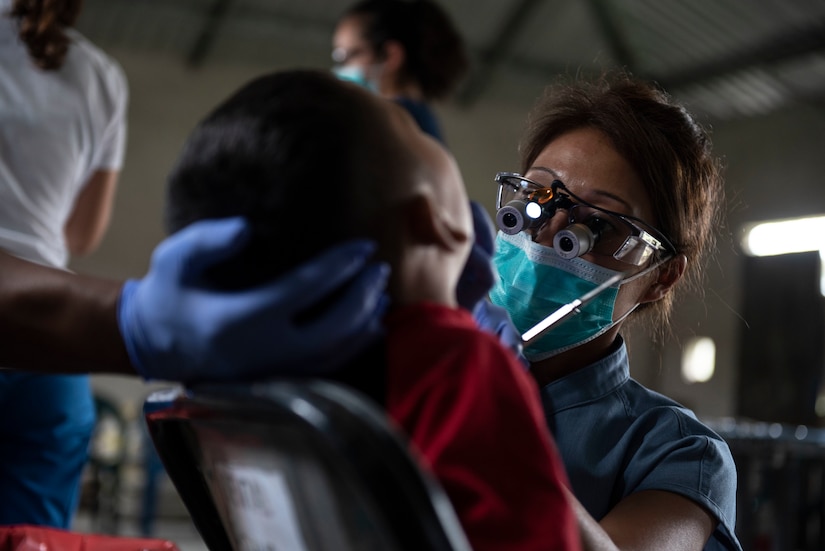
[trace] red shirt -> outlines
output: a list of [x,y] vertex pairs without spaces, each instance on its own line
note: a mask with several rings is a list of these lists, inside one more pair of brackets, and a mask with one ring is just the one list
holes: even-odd
[[422,460],[436,476],[451,500],[474,551],[581,550],[574,514],[561,487],[568,484],[560,458],[546,426],[535,383],[515,357],[493,336],[479,330],[469,312],[426,302],[402,308],[389,314],[385,320],[388,330],[387,408],[391,417],[405,430],[420,453]]

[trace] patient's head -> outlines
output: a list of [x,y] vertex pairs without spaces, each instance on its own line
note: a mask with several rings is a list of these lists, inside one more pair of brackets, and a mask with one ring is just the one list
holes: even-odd
[[389,261],[393,271],[390,288],[395,301],[450,299],[470,245],[472,226],[462,181],[452,158],[439,144],[421,132],[405,112],[393,104],[320,71],[290,71],[263,76],[247,84],[219,106],[195,128],[169,178],[166,211],[166,228],[172,233],[199,219],[244,215],[252,222],[254,236],[244,255],[213,274],[216,284],[230,286],[253,284],[286,271],[331,246],[354,237],[368,237],[379,242],[379,257]]

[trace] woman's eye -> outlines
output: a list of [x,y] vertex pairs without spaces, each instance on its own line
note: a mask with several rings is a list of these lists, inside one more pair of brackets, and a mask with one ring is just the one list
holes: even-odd
[[622,226],[614,219],[605,216],[593,215],[586,220],[586,225],[590,227],[594,232],[600,233],[600,240],[606,243],[618,239],[622,239],[624,231]]
[[596,214],[590,216],[585,220],[585,224],[595,230],[602,231],[613,227],[611,223],[606,219]]

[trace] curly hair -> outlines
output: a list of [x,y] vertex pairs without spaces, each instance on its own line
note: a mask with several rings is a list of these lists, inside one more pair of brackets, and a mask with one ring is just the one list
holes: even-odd
[[82,0],[15,0],[9,15],[17,21],[19,29],[19,37],[26,46],[35,65],[45,70],[58,70],[64,62],[70,45],[70,39],[65,32],[66,28],[74,25],[82,7]]

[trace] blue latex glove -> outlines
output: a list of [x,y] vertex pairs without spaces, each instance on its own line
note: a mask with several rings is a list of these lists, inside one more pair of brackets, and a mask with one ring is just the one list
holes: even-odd
[[491,219],[483,207],[475,201],[471,201],[470,205],[473,218],[475,241],[458,283],[457,288],[457,302],[464,308],[472,312],[478,303],[485,298],[496,281],[497,275],[491,259],[495,249],[495,227]]
[[[292,373],[315,374],[326,372],[348,360],[382,334],[381,319],[387,303],[384,292],[389,270],[386,265],[367,261],[375,246],[367,242],[352,242],[339,246],[272,282],[249,289],[226,291],[207,288],[201,282],[201,276],[210,266],[229,258],[243,246],[251,233],[242,217],[196,222],[165,240],[155,250],[149,272],[143,279],[126,281],[120,297],[118,308],[118,324],[133,365],[143,378],[173,380],[183,382],[241,380]],[[335,290],[344,291],[312,321],[302,325],[296,323],[295,316],[316,304]]]
[[478,303],[473,311],[473,317],[479,327],[483,330],[497,336],[502,344],[513,352],[517,358],[525,367],[529,367],[529,363],[523,355],[523,349],[521,335],[513,324],[507,312],[504,308],[493,304],[487,300],[483,300]]

